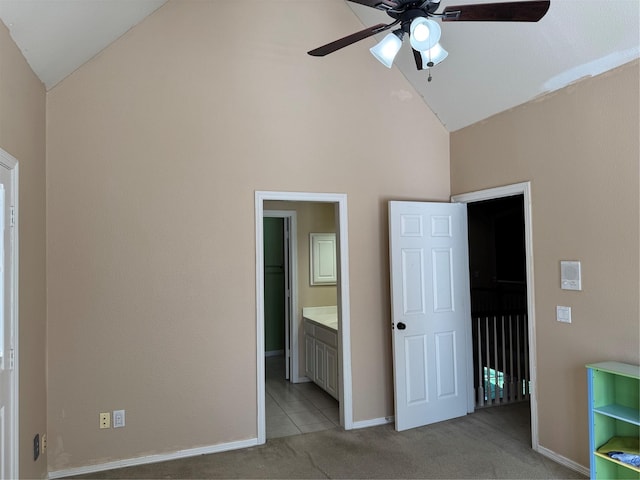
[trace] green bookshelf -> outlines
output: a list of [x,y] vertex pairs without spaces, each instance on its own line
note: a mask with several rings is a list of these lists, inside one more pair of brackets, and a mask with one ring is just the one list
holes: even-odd
[[590,448],[590,470],[592,479],[629,479],[640,480],[640,469],[628,463],[621,462],[598,450],[617,442],[616,450],[636,453],[640,442],[640,366],[614,362],[602,362],[587,365],[588,379],[588,396]]

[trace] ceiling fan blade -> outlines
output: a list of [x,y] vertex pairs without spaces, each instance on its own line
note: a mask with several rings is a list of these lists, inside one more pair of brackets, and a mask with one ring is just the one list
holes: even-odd
[[312,56],[324,56],[364,39],[386,30],[395,24],[385,25],[387,24],[378,24],[373,26],[339,39],[308,52],[307,53]]
[[421,52],[416,50],[417,49],[412,49],[417,70],[421,70],[423,69],[422,58]]
[[354,3],[356,3],[374,8],[385,11],[391,9],[398,8],[399,2],[392,0],[348,0]]
[[443,21],[505,21],[528,22],[537,22],[546,14],[550,6],[550,0],[528,1],[499,3],[475,4],[445,7],[441,19]]

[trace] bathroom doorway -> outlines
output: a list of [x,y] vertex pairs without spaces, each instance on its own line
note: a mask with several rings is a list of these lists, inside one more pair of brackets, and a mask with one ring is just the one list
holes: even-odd
[[[299,316],[312,317],[320,309],[332,309],[335,321],[337,305],[337,287],[335,278],[323,278],[320,284],[312,273],[311,238],[335,237],[336,221],[334,204],[321,202],[264,201],[264,281],[266,404],[266,438],[269,439],[336,428],[339,424],[339,409],[337,376],[337,345],[328,346],[314,339],[315,326]],[[335,273],[335,261],[327,266],[327,272]],[[335,260],[335,242],[324,246],[333,251]],[[336,338],[337,331],[327,328],[327,334]],[[294,297],[299,308],[290,308]],[[313,368],[316,364],[323,366],[317,370]]]
[[[264,293],[265,281],[264,224],[265,212],[273,209],[274,202],[296,202],[329,204],[334,211],[334,219],[336,234],[337,254],[336,258],[338,279],[336,285],[335,304],[337,308],[338,326],[339,377],[340,381],[339,404],[339,416],[333,421],[346,429],[353,429],[352,406],[350,348],[348,258],[347,215],[346,194],[297,193],[293,192],[256,192],[255,197],[256,229],[256,278],[257,334],[257,410],[258,444],[266,442],[266,409],[267,405],[266,384],[267,362],[269,357],[265,358],[265,300]],[[290,342],[292,353],[299,342],[301,319],[301,309],[297,302],[297,295],[293,295],[292,302],[291,324],[297,326],[298,334]],[[299,367],[296,373],[299,362],[291,362],[291,379],[294,385],[296,381],[301,381],[299,388],[311,390],[315,385],[305,384],[303,380],[307,380]],[[290,210],[278,205],[278,210]],[[293,271],[297,269],[292,268],[291,283],[293,283]],[[300,242],[309,240],[300,238]],[[291,328],[291,336],[295,328]]]

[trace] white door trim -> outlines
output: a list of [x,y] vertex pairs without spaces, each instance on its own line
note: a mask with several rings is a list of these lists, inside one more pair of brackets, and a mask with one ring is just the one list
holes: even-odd
[[[297,268],[298,264],[297,249],[297,212],[284,210],[264,210],[264,217],[283,218],[289,219],[289,279],[291,299],[289,317],[288,321],[290,330],[287,334],[287,339],[292,338],[298,338],[298,323],[292,320],[293,314],[298,311],[298,272]],[[298,342],[292,342],[291,349],[291,378],[293,383],[297,383],[301,382],[303,377],[299,377],[299,366],[298,361],[299,355]],[[285,344],[285,355],[288,347]]]
[[469,203],[518,195],[522,194],[524,198],[524,217],[527,294],[527,304],[529,347],[530,379],[531,440],[532,449],[538,451],[540,446],[538,436],[537,386],[536,339],[535,316],[534,273],[533,250],[532,221],[531,182],[524,182],[515,184],[451,196],[453,202]]
[[[7,168],[11,173],[11,196],[6,198],[7,204],[13,207],[13,220],[11,232],[11,285],[9,285],[10,293],[6,298],[10,303],[11,318],[9,320],[11,324],[12,336],[11,342],[14,356],[14,362],[12,384],[12,408],[9,431],[11,436],[8,443],[12,450],[9,457],[11,474],[9,478],[19,478],[19,441],[19,430],[18,426],[19,410],[19,338],[18,305],[18,275],[19,271],[18,264],[19,230],[18,217],[18,201],[19,197],[18,192],[19,180],[18,182],[19,167],[18,160],[0,148],[0,168]],[[5,220],[9,225],[12,220],[9,218]]]
[[353,418],[350,337],[350,310],[348,256],[348,229],[347,194],[330,193],[289,192],[255,191],[256,276],[256,308],[257,372],[257,420],[258,444],[265,444],[266,438],[264,336],[264,274],[263,229],[264,201],[274,200],[287,201],[332,203],[336,205],[339,274],[338,291],[338,326],[339,367],[341,378],[339,399],[340,403],[340,422],[345,430],[353,429]]

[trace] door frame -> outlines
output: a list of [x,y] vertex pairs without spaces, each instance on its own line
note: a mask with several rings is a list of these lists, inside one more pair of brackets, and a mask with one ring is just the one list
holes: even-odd
[[298,304],[298,276],[297,267],[298,263],[297,244],[297,212],[292,210],[263,210],[263,217],[277,218],[281,218],[289,221],[289,236],[286,262],[288,272],[285,272],[290,288],[285,324],[285,336],[290,345],[285,345],[285,358],[288,349],[291,357],[284,360],[289,363],[290,376],[294,384],[302,381],[302,377],[299,376],[299,368],[298,359],[299,355],[298,342],[293,342],[292,346],[290,338],[297,338],[298,332],[298,327],[297,322],[292,322],[293,312],[297,312]]
[[[533,255],[531,181],[514,184],[455,195],[451,196],[451,202],[470,203],[501,198],[523,194],[526,269],[527,297],[528,333],[529,339],[530,391],[531,437],[532,450],[539,451],[537,393],[536,333],[535,322],[534,268]],[[471,377],[471,387],[473,390],[473,377]],[[469,335],[471,327],[469,324]]]
[[[349,272],[348,265],[348,228],[347,195],[338,193],[286,192],[269,191],[255,191],[256,297],[257,407],[257,420],[258,444],[264,444],[266,440],[265,371],[264,348],[264,282],[263,221],[265,201],[285,201],[330,203],[335,204],[337,224],[338,289],[337,293],[338,329],[339,372],[341,376],[339,400],[340,404],[340,424],[346,431],[353,428],[352,382],[351,365]],[[297,317],[297,311],[292,313]]]
[[10,285],[5,285],[6,301],[10,302],[10,321],[12,336],[11,342],[13,353],[13,365],[11,405],[8,448],[11,449],[7,459],[10,463],[10,478],[19,478],[19,430],[18,426],[19,406],[19,357],[18,286],[19,286],[18,277],[19,270],[18,265],[19,231],[18,216],[18,185],[19,163],[15,158],[0,147],[0,168],[6,168],[11,173],[11,196],[6,198],[6,204],[12,208],[12,218],[5,219],[6,225],[10,225],[11,230],[10,237],[10,246],[11,250],[10,259]]

